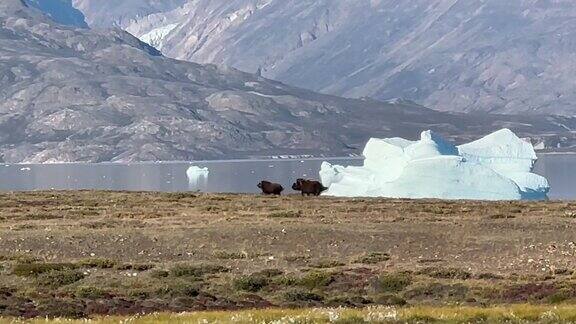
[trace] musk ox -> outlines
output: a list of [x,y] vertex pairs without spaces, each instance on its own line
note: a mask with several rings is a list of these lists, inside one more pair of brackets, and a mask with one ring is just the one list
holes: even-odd
[[308,195],[320,196],[320,194],[324,191],[329,189],[325,187],[318,181],[302,179],[297,179],[295,183],[292,185],[292,189],[296,191],[300,191],[302,194],[302,196]]
[[256,186],[261,189],[263,194],[268,195],[281,195],[281,194],[284,189],[280,184],[274,183],[267,181],[262,181]]

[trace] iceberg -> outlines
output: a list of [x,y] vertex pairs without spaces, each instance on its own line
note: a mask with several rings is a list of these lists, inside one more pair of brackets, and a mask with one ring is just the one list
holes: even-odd
[[545,199],[550,189],[547,179],[531,172],[537,157],[532,145],[521,139],[508,129],[502,129],[476,141],[459,146],[454,145],[432,131],[424,131],[418,141],[410,141],[402,138],[370,139],[363,152],[364,165],[360,167],[345,167],[323,162],[320,172],[320,177],[324,185],[329,188],[323,195],[342,197],[375,197],[488,200]]
[[189,186],[190,191],[205,191],[209,174],[208,168],[201,168],[197,166],[192,166],[187,169],[186,173],[188,178]]

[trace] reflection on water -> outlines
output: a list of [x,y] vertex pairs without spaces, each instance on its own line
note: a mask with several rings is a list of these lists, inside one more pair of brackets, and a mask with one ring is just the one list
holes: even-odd
[[535,166],[535,172],[546,177],[551,185],[551,190],[549,195],[550,199],[557,200],[576,200],[576,175],[574,172],[576,169],[576,154],[546,154],[540,156]]
[[[193,190],[197,189],[206,192],[254,193],[258,192],[257,183],[264,179],[285,184],[288,189],[296,178],[305,177],[317,178],[320,167],[323,160],[298,160],[212,161],[192,163],[144,163],[122,164],[107,163],[97,164],[58,164],[36,165],[0,165],[0,190],[71,190],[88,189],[173,192]],[[359,165],[363,162],[358,159],[328,159],[332,162],[347,165]],[[189,184],[187,173],[197,181]],[[197,175],[204,178],[196,178]]]
[[[187,173],[192,166],[209,169],[208,178],[200,178],[191,188],[207,192],[258,193],[257,183],[264,179],[283,184],[285,188],[290,188],[293,181],[298,178],[317,178],[323,159],[311,159],[309,160],[268,160],[246,161],[216,161],[192,163],[169,163],[101,164],[62,164],[40,165],[8,165],[0,166],[0,190],[8,191],[57,189],[62,190],[96,189],[109,190],[150,191],[173,192],[190,190],[191,186],[188,180]],[[548,178],[552,187],[550,199],[576,199],[576,190],[573,185],[576,179],[572,172],[576,166],[576,155],[566,154],[543,155],[537,163],[535,172]],[[362,159],[342,158],[344,159],[327,159],[330,163],[342,165],[362,165]],[[194,168],[194,172],[198,172],[205,177],[206,175],[202,169]]]

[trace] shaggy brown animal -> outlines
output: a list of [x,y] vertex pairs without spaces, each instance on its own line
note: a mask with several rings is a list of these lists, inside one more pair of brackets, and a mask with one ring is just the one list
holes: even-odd
[[302,179],[297,179],[295,183],[292,185],[292,189],[296,191],[301,191],[302,195],[303,196],[307,195],[307,196],[311,195],[318,196],[324,191],[329,189],[325,187],[318,181]]
[[267,181],[262,181],[256,186],[261,189],[263,194],[268,195],[281,195],[281,194],[284,189],[280,184],[274,183]]

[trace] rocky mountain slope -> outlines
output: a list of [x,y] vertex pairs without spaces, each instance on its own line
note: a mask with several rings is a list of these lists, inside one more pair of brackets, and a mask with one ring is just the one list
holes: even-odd
[[424,129],[430,128],[461,142],[503,127],[510,127],[521,135],[566,144],[574,139],[570,130],[576,128],[576,119],[543,116],[523,117],[488,115],[473,116],[436,112],[408,102],[380,102],[372,100],[354,100],[324,95],[292,87],[233,69],[173,60],[162,56],[158,51],[119,29],[97,31],[56,24],[38,11],[27,6],[20,0],[1,0],[0,5],[0,157],[3,162],[137,161],[182,160],[259,156],[277,154],[315,154],[340,155],[358,152],[370,136],[399,136],[414,138]]
[[[86,14],[86,19],[90,26],[95,28],[118,27],[125,28],[136,19],[150,15],[150,14],[172,10],[185,3],[187,0],[71,0],[74,6]],[[42,1],[54,1],[52,0],[39,0]]]
[[576,0],[489,0],[479,1],[457,0],[356,0],[352,1],[314,0],[188,0],[183,7],[142,17],[127,26],[129,32],[160,49],[166,56],[202,63],[224,64],[249,72],[261,71],[263,76],[297,86],[325,93],[356,98],[368,96],[378,99],[405,98],[435,109],[458,111],[486,111],[508,113],[550,113],[572,115],[576,114],[576,83],[572,81],[576,71],[576,62],[573,54],[576,50]]

